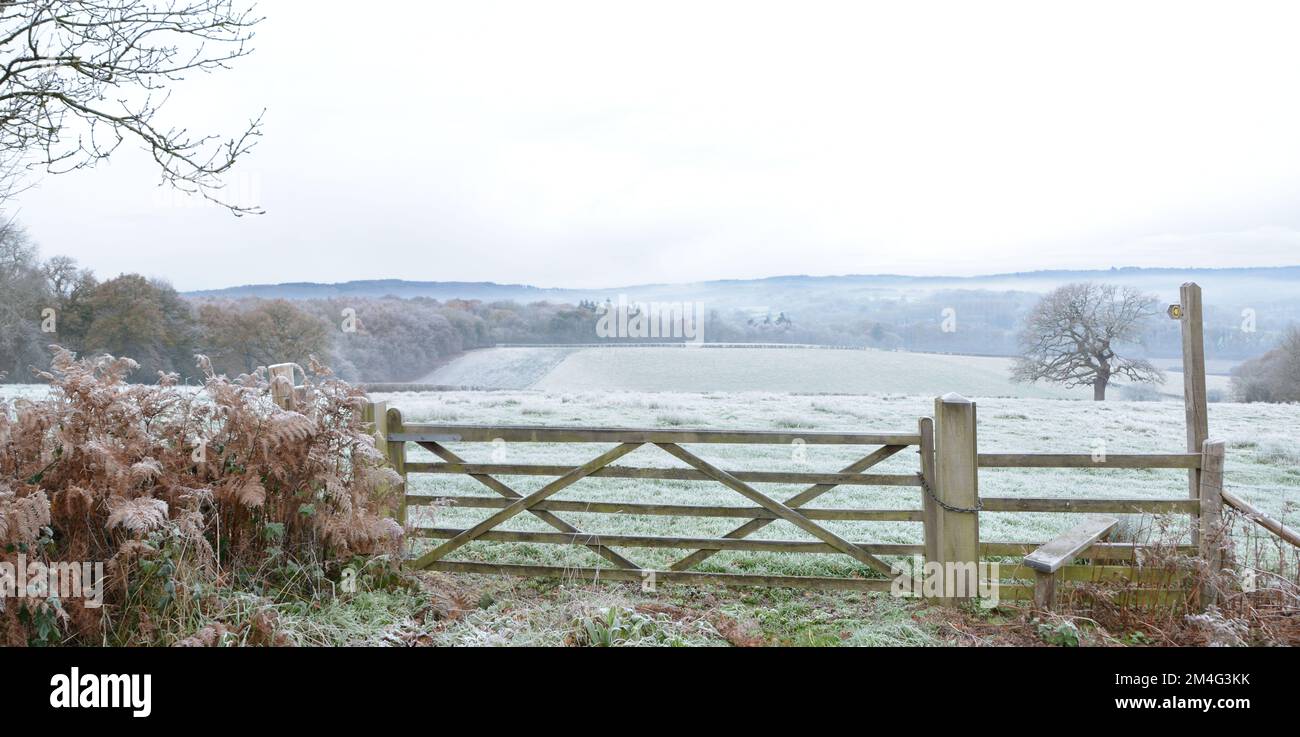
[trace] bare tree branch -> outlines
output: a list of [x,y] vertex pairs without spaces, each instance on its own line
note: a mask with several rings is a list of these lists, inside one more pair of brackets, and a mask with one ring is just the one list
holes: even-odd
[[0,0],[0,160],[24,160],[55,174],[95,165],[108,158],[128,139],[141,143],[157,164],[164,183],[223,205],[236,214],[259,213],[259,207],[222,200],[223,176],[254,147],[262,131],[260,113],[236,136],[226,138],[163,125],[160,114],[174,87],[192,73],[209,73],[231,68],[229,64],[251,53],[255,26],[261,21],[254,8],[231,0]]

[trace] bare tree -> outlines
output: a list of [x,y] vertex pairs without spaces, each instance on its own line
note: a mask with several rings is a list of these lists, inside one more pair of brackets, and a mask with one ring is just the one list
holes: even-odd
[[165,124],[160,113],[176,84],[192,74],[218,71],[250,53],[254,27],[261,21],[254,8],[232,0],[0,0],[0,161],[19,161],[57,173],[91,166],[111,156],[127,139],[141,143],[157,164],[164,183],[222,204],[237,214],[259,211],[254,207],[232,204],[221,199],[222,177],[254,146],[262,128],[260,114],[233,138],[194,133],[185,127]]
[[1119,375],[1135,382],[1164,383],[1163,373],[1146,360],[1122,357],[1116,352],[1124,345],[1136,344],[1141,338],[1145,325],[1156,313],[1156,299],[1130,287],[1084,283],[1064,285],[1044,296],[1029,314],[1019,340],[1021,351],[1012,368],[1012,380],[1020,382],[1036,382],[1040,380],[1070,386],[1093,386],[1094,400],[1103,402],[1110,379]]

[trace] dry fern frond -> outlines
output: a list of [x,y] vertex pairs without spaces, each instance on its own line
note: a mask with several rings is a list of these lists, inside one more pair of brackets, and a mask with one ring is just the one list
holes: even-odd
[[138,535],[159,529],[166,525],[168,518],[168,504],[162,500],[145,497],[127,500],[118,496],[108,501],[110,512],[107,522],[108,529],[121,528]]
[[404,532],[399,524],[391,518],[382,518],[375,515],[361,514],[349,518],[328,516],[319,518],[318,529],[323,539],[329,544],[339,549],[353,554],[370,555],[383,554],[396,555],[400,549],[400,543]]
[[261,507],[266,503],[267,492],[263,484],[258,479],[251,479],[239,487],[236,497],[240,504],[248,508],[256,508]]
[[51,520],[49,499],[42,490],[23,497],[17,497],[13,491],[4,492],[0,487],[0,545],[8,545],[17,543],[28,544],[39,538],[42,528],[49,526]]
[[151,458],[137,462],[130,467],[129,476],[131,483],[138,486],[142,485],[155,481],[161,477],[163,472],[162,468],[157,460]]
[[300,443],[309,439],[317,432],[316,422],[311,418],[296,412],[281,410],[270,416],[267,422],[268,437],[275,445],[284,445],[294,443]]

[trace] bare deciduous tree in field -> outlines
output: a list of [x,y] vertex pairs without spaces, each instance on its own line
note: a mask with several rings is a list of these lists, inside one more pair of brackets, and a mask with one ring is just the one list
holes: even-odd
[[60,173],[91,166],[109,157],[128,139],[141,144],[157,164],[164,182],[181,190],[215,201],[240,214],[256,209],[221,200],[222,176],[253,147],[261,131],[260,115],[234,137],[223,137],[164,122],[162,110],[175,87],[190,75],[218,71],[251,52],[249,44],[258,21],[254,8],[233,0],[0,0],[0,160]]
[[1103,401],[1110,381],[1115,377],[1123,377],[1135,382],[1164,383],[1163,373],[1147,360],[1121,356],[1117,352],[1122,345],[1138,343],[1147,321],[1156,314],[1156,299],[1133,288],[1087,283],[1076,283],[1063,286],[1044,296],[1029,314],[1019,338],[1021,353],[1013,365],[1012,380],[1020,382],[1046,381],[1067,386],[1093,386],[1094,400]]

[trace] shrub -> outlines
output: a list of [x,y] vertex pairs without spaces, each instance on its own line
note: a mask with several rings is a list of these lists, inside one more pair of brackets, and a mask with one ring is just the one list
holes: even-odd
[[52,639],[48,621],[59,622],[58,641],[152,643],[174,639],[162,622],[179,622],[181,631],[202,624],[208,595],[237,581],[243,588],[320,584],[326,572],[357,556],[396,556],[401,546],[402,527],[384,515],[386,498],[398,485],[356,412],[364,395],[313,363],[293,412],[272,404],[265,369],[230,380],[213,372],[207,358],[197,357],[204,380],[202,388],[180,387],[175,374],[161,374],[157,385],[128,384],[125,379],[137,366],[132,360],[105,356],[82,360],[56,346],[51,371],[39,374],[52,388],[47,399],[0,404],[0,562],[13,562],[20,554],[43,565],[103,561],[107,575],[101,610],[75,600],[21,599],[0,610],[0,644]]

